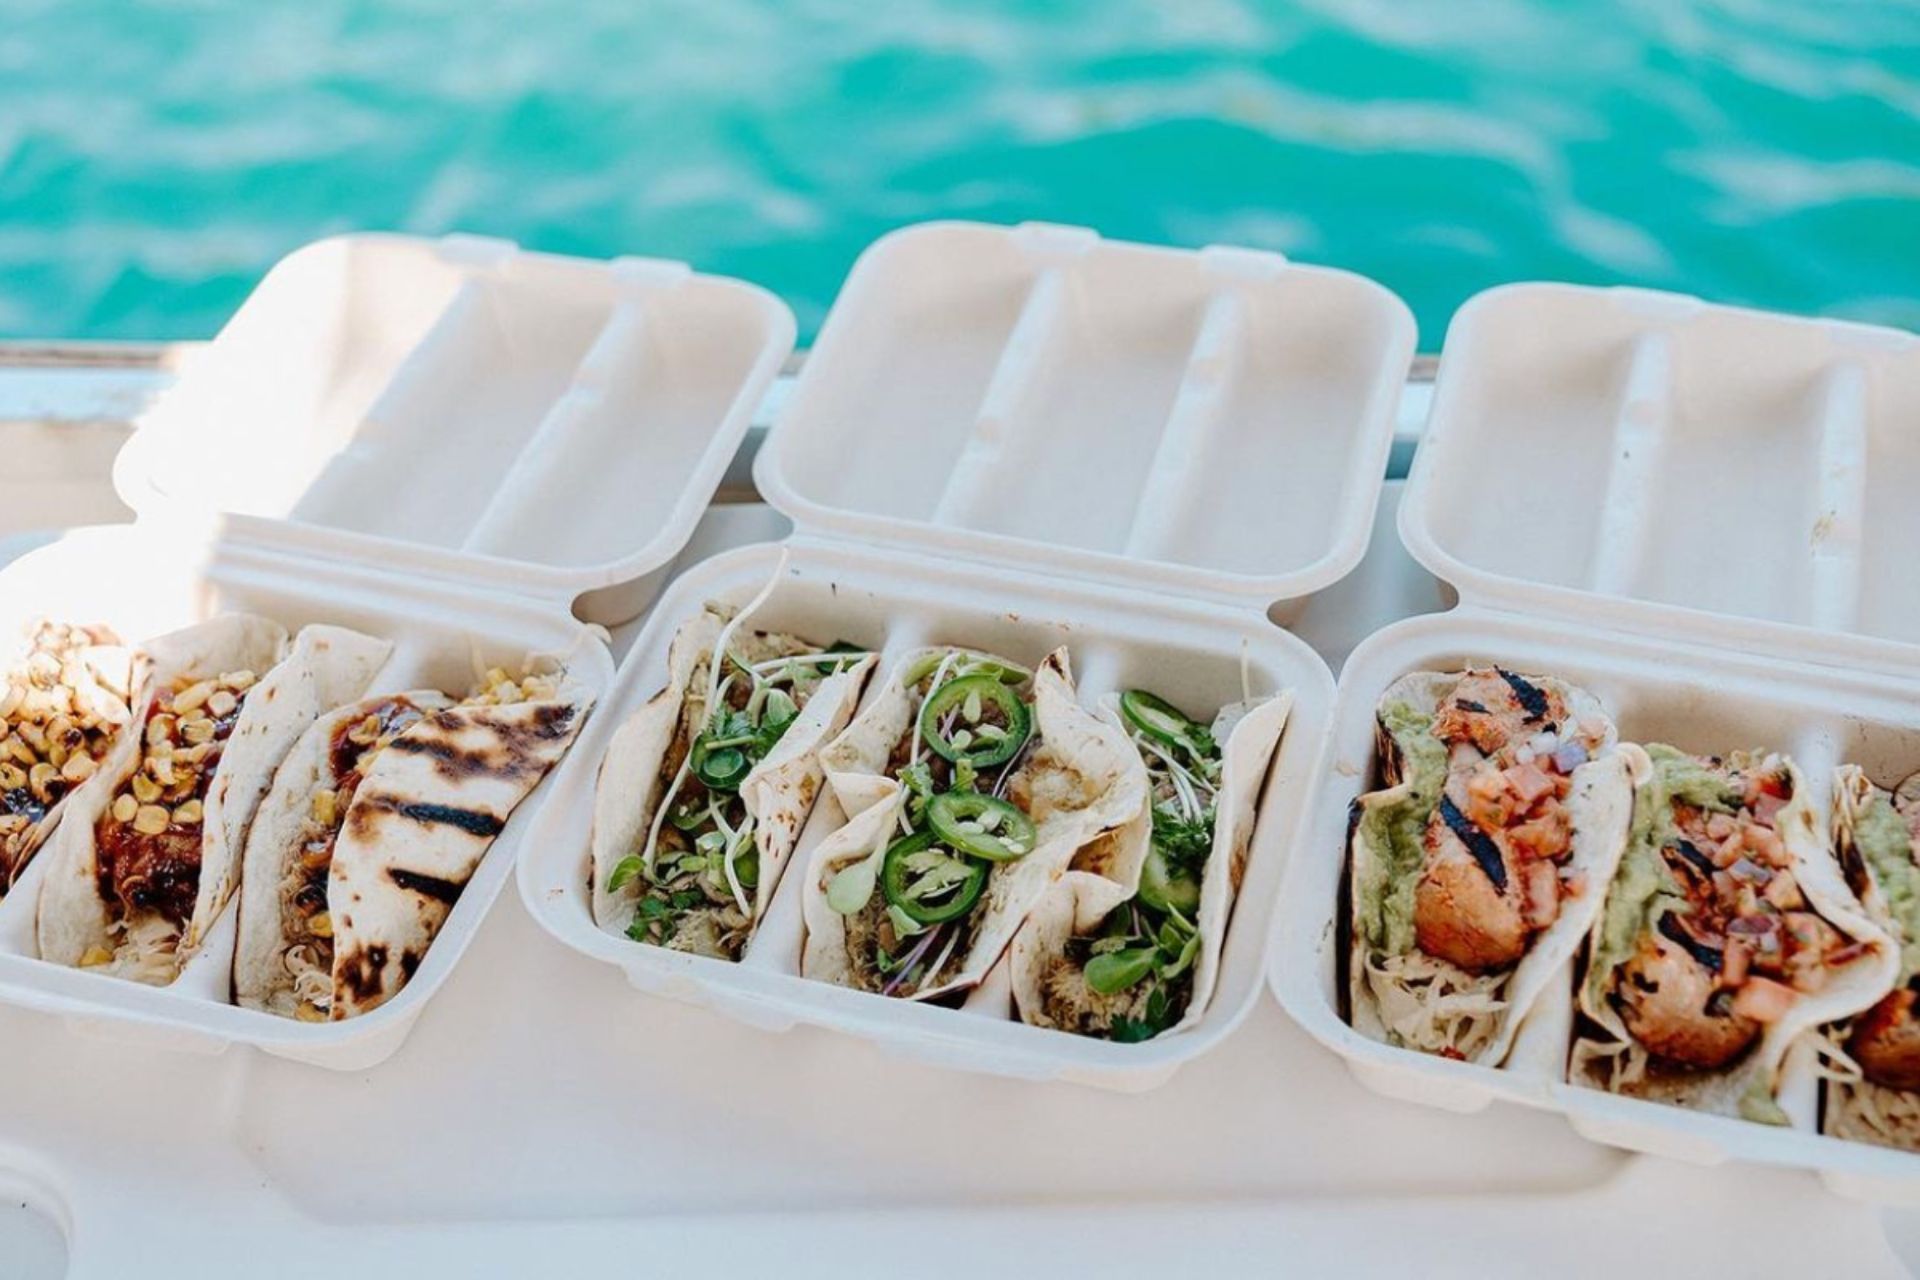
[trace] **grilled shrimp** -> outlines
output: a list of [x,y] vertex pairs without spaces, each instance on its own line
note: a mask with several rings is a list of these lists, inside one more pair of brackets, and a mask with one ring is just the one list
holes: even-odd
[[1621,972],[1617,990],[1622,1017],[1630,1033],[1653,1054],[1701,1070],[1717,1069],[1736,1059],[1760,1035],[1761,1023],[1715,1007],[1718,984],[1714,974],[1677,942],[1649,931]]
[[1901,1090],[1920,1090],[1920,1021],[1913,1015],[1917,994],[1910,988],[1901,988],[1886,995],[1857,1021],[1847,1043],[1848,1050],[1869,1080],[1889,1088]]

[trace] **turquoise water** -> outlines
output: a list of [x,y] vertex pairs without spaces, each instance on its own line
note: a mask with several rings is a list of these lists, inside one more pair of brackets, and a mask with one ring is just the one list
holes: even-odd
[[1463,297],[1512,278],[1629,281],[1747,303],[1920,327],[1920,4],[1912,0],[1632,0],[1628,3],[1174,0],[937,4],[916,0],[596,0],[576,4],[417,0],[146,4],[116,0],[0,0],[0,335],[183,338],[212,332],[272,260],[311,238],[355,228],[482,232],[565,253],[666,255],[763,282],[788,298],[811,333],[858,249],[888,227],[935,216],[1084,223],[1112,236],[1193,245],[1224,240],[1374,275],[1412,303],[1430,348]]

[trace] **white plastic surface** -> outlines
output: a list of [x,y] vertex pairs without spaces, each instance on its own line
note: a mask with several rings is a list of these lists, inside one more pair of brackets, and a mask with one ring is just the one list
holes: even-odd
[[581,616],[612,624],[640,612],[691,532],[795,338],[787,307],[760,288],[651,259],[596,261],[520,251],[508,242],[456,236],[434,241],[387,234],[321,240],[285,258],[151,410],[115,467],[116,487],[139,513],[195,523],[219,516],[223,536],[322,558],[388,567],[566,605],[590,591]]
[[1415,334],[1410,312],[1393,294],[1358,275],[1290,263],[1274,254],[1219,247],[1191,251],[1109,242],[1080,227],[930,223],[890,234],[864,252],[839,295],[755,470],[760,491],[808,532],[1177,593],[1229,597],[1256,607],[1303,597],[1345,576],[1364,552]]
[[[788,574],[752,624],[825,642],[845,640],[881,651],[883,673],[897,656],[928,643],[960,643],[1033,664],[1058,645],[1068,645],[1079,694],[1089,706],[1108,691],[1140,684],[1201,715],[1242,698],[1242,654],[1255,695],[1291,690],[1296,700],[1271,768],[1224,954],[1220,984],[1205,1015],[1190,1029],[1139,1044],[1120,1044],[1025,1026],[1012,1016],[1006,983],[992,975],[961,1011],[887,998],[798,977],[802,930],[799,898],[809,851],[841,818],[831,798],[821,800],[745,958],[737,964],[645,946],[601,932],[591,918],[587,856],[593,788],[608,739],[619,724],[665,683],[667,646],[676,627],[711,598],[739,605],[767,581],[779,558],[774,546],[748,548],[694,567],[662,598],[619,672],[612,692],[555,779],[552,800],[527,838],[520,876],[521,893],[538,921],[570,947],[619,968],[635,987],[719,1010],[752,1026],[779,1031],[800,1022],[834,1027],[918,1059],[969,1070],[1034,1079],[1064,1079],[1136,1091],[1164,1083],[1178,1065],[1214,1046],[1242,1020],[1263,987],[1265,944],[1281,866],[1304,816],[1332,693],[1332,678],[1321,657],[1256,614],[1065,583],[1011,571],[979,569],[833,544],[799,543],[793,549]],[[601,1016],[622,1018],[624,1002],[610,1002]]]
[[[1469,1065],[1382,1044],[1359,1035],[1343,1018],[1342,928],[1348,805],[1373,786],[1375,713],[1385,687],[1406,671],[1492,663],[1561,677],[1587,688],[1613,712],[1623,741],[1667,742],[1691,751],[1721,754],[1738,747],[1768,746],[1790,753],[1810,780],[1827,778],[1835,764],[1851,760],[1878,777],[1900,777],[1920,766],[1920,685],[1909,680],[1625,635],[1477,609],[1400,622],[1359,645],[1343,670],[1312,829],[1282,888],[1273,965],[1273,984],[1283,1006],[1310,1033],[1344,1057],[1360,1080],[1381,1094],[1454,1110],[1475,1110],[1497,1099],[1563,1111],[1579,1132],[1613,1145],[1707,1163],[1730,1158],[1819,1169],[1841,1190],[1920,1207],[1920,1156],[1696,1113],[1561,1082],[1561,1063],[1539,1072]],[[1798,1108],[1811,1126],[1811,1079],[1798,1074],[1809,1094]],[[1825,824],[1827,788],[1814,785],[1814,797]]]
[[[34,1280],[58,1280],[61,1249],[46,1247],[49,1223],[68,1238],[74,1280],[190,1269],[194,1277],[276,1276],[704,1274],[717,1266],[783,1277],[920,1274],[1231,1275],[1255,1270],[1381,1278],[1749,1273],[1893,1280],[1920,1251],[1920,1214],[1881,1214],[1832,1196],[1799,1172],[1735,1166],[1713,1171],[1623,1155],[1580,1139],[1554,1116],[1508,1107],[1469,1117],[1381,1102],[1271,1002],[1259,1000],[1236,1035],[1152,1094],[1128,1095],[961,1074],[887,1057],[868,1043],[803,1027],[776,1038],[677,1001],[635,999],[617,970],[553,942],[508,894],[397,1056],[373,1074],[332,1074],[240,1050],[217,1060],[75,1036],[57,1016],[0,1007],[9,1083],[0,1093],[0,1191],[32,1206],[34,1221],[16,1235],[0,1215],[0,1257]],[[1431,607],[1435,586],[1389,536],[1377,536],[1362,572],[1311,602],[1299,631],[1331,660],[1380,622]],[[760,506],[712,511],[684,561],[697,564],[718,544],[778,536],[785,522]]]
[[[372,693],[431,686],[463,694],[487,665],[517,669],[532,653],[558,655],[593,693],[606,689],[613,667],[604,643],[564,613],[498,598],[477,600],[451,588],[415,583],[399,586],[349,568],[282,560],[251,549],[163,540],[138,526],[77,531],[0,571],[0,633],[13,634],[36,617],[104,623],[134,642],[234,609],[267,615],[292,629],[313,621],[343,625],[394,641],[394,651],[373,682]],[[395,999],[364,1016],[337,1023],[307,1024],[232,1005],[231,974],[238,905],[230,900],[203,947],[172,985],[158,989],[37,959],[33,925],[40,884],[49,863],[43,850],[0,904],[0,999],[61,1014],[75,1031],[136,1043],[215,1052],[234,1042],[252,1043],[276,1054],[343,1070],[363,1069],[391,1054],[459,958],[508,877],[514,853],[544,794],[538,790],[517,811],[474,874],[414,977]]]
[[1528,284],[1489,290],[1461,308],[1450,327],[1430,419],[1401,514],[1401,533],[1414,556],[1471,600],[1531,614],[1551,613],[1593,626],[1711,639],[1735,649],[1887,669],[1920,670],[1920,591],[1915,590],[1912,555],[1920,534],[1920,336],[1883,328],[1754,312],[1643,290]]

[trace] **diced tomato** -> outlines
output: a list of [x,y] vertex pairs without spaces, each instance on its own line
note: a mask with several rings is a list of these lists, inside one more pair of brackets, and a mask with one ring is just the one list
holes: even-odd
[[1527,924],[1534,929],[1543,929],[1552,924],[1559,912],[1559,882],[1556,869],[1550,862],[1535,861],[1525,864],[1525,916]]
[[1745,853],[1746,845],[1741,833],[1737,831],[1711,851],[1710,856],[1712,861],[1722,869],[1729,867]]
[[1752,850],[1763,864],[1778,868],[1787,865],[1789,860],[1784,844],[1780,836],[1770,828],[1754,824],[1745,828],[1744,839],[1745,846]]
[[1768,1024],[1777,1022],[1790,1012],[1796,999],[1794,990],[1770,979],[1756,976],[1748,979],[1736,992],[1732,1001],[1732,1011],[1737,1015]]
[[1708,837],[1717,842],[1723,842],[1738,831],[1738,825],[1732,814],[1716,813],[1707,818],[1705,831]]
[[1729,938],[1723,953],[1721,979],[1722,985],[1736,989],[1747,980],[1751,951],[1749,945],[1738,938]]
[[1569,850],[1571,837],[1570,820],[1563,809],[1551,809],[1528,822],[1512,829],[1508,834],[1511,843],[1519,852],[1541,859],[1559,859]]
[[1775,907],[1783,911],[1796,910],[1805,905],[1805,900],[1792,873],[1784,870],[1774,875],[1762,891],[1762,896]]
[[1588,878],[1584,871],[1575,871],[1568,874],[1564,874],[1562,879],[1563,891],[1564,896],[1575,898],[1581,897],[1587,890]]
[[1468,805],[1468,817],[1483,829],[1496,830],[1506,826],[1517,810],[1516,799],[1508,789],[1505,773],[1488,767],[1475,773],[1467,781]]
[[1751,805],[1751,811],[1754,821],[1768,828],[1773,827],[1776,815],[1787,803],[1785,798],[1764,792],[1755,798]]
[[1555,783],[1552,776],[1532,763],[1512,766],[1504,772],[1507,784],[1520,799],[1523,806],[1529,807],[1545,796],[1555,792]]

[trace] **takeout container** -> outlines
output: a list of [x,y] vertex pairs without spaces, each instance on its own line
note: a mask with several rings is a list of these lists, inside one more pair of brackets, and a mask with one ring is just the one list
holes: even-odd
[[[597,699],[612,681],[612,660],[596,621],[619,621],[642,609],[691,532],[794,338],[791,314],[765,291],[658,261],[597,262],[522,252],[504,241],[369,235],[322,241],[285,258],[150,413],[115,462],[115,487],[138,515],[132,526],[77,531],[0,572],[0,630],[40,617],[107,623],[130,643],[227,611],[256,611],[289,626],[330,621],[394,642],[371,692],[432,686],[463,695],[487,665],[516,669],[531,654],[557,655]],[[37,959],[33,924],[45,850],[0,905],[0,999],[67,1015],[78,1026],[172,1046],[215,1051],[237,1041],[332,1069],[362,1069],[391,1054],[461,955],[504,882],[545,786],[521,805],[474,875],[412,980],[389,1004],[341,1023],[304,1024],[231,1004],[231,970],[238,911],[232,901],[175,983],[158,989]]]
[[1920,528],[1920,436],[1907,429],[1920,410],[1920,338],[1886,329],[1769,315],[1636,290],[1524,284],[1484,293],[1463,307],[1449,331],[1431,418],[1400,513],[1400,533],[1413,556],[1460,592],[1458,610],[1389,626],[1358,647],[1343,670],[1309,847],[1288,868],[1271,981],[1289,1015],[1345,1059],[1360,1081],[1386,1095],[1465,1112],[1500,1099],[1562,1112],[1580,1133],[1612,1145],[1710,1163],[1731,1158],[1812,1168],[1842,1194],[1920,1204],[1920,1158],[1816,1135],[1817,1085],[1806,1053],[1786,1073],[1790,1131],[1697,1113],[1565,1083],[1564,1040],[1523,1044],[1505,1070],[1451,1061],[1367,1040],[1345,1022],[1348,805],[1377,785],[1373,721],[1381,693],[1404,672],[1490,663],[1561,677],[1590,689],[1615,716],[1622,741],[1662,741],[1705,754],[1765,745],[1796,758],[1826,824],[1832,766],[1853,761],[1883,781],[1920,769],[1920,604],[1907,563]]
[[1238,249],[1183,251],[1107,242],[1082,228],[927,224],[882,238],[857,263],[756,463],[759,490],[795,523],[784,578],[750,625],[881,650],[870,700],[899,655],[932,642],[982,648],[1030,664],[1066,644],[1082,700],[1139,684],[1202,716],[1242,696],[1242,667],[1256,695],[1292,690],[1295,702],[1267,782],[1214,998],[1194,1028],[1130,1046],[1025,1026],[1014,1017],[1003,962],[958,1010],[886,998],[799,977],[802,892],[811,850],[842,818],[830,794],[820,800],[746,956],[737,964],[645,946],[601,931],[591,918],[588,854],[593,786],[611,733],[663,684],[672,632],[710,598],[742,604],[781,563],[776,546],[746,548],[689,569],[660,600],[529,836],[519,886],[534,917],[569,947],[618,967],[638,989],[709,1007],[769,1031],[804,1023],[837,1028],[904,1055],[961,1069],[1130,1089],[1151,1088],[1232,1031],[1257,998],[1279,873],[1304,817],[1332,697],[1332,677],[1317,653],[1267,620],[1348,572],[1364,552],[1413,339],[1412,317],[1394,296],[1362,278]]

